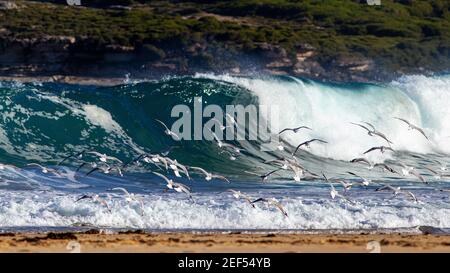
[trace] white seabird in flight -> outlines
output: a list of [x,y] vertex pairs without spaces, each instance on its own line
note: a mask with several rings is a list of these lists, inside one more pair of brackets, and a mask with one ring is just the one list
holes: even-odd
[[422,134],[428,141],[429,139],[424,130],[421,128],[413,124],[407,120],[402,118],[394,117],[394,118],[403,122],[407,124],[408,125],[408,129],[411,130],[415,130]]
[[253,204],[259,202],[263,202],[271,206],[273,206],[277,208],[285,217],[288,217],[288,215],[286,211],[283,206],[279,203],[277,199],[273,198],[259,198],[251,202]]
[[255,206],[252,202],[251,198],[246,194],[245,194],[240,191],[235,190],[231,189],[227,190],[232,193],[233,197],[235,197],[237,199],[243,199],[248,203],[254,208],[255,208]]
[[301,143],[297,146],[295,150],[292,154],[293,155],[295,155],[297,151],[298,151],[301,146],[305,146],[305,147],[309,148],[311,143],[316,142],[320,142],[325,144],[329,142],[319,139],[315,138],[310,140],[309,140]]
[[64,158],[57,164],[58,166],[65,162],[67,160],[71,158],[82,159],[83,156],[86,151],[84,149],[83,151],[67,156]]
[[356,204],[355,203],[346,197],[340,194],[335,188],[331,181],[322,173],[323,176],[325,180],[330,186],[331,190],[330,191],[330,195],[332,199],[336,199],[334,198],[338,197],[352,204]]
[[123,164],[123,162],[119,159],[115,157],[104,154],[94,151],[87,151],[89,152],[85,152],[85,154],[91,154],[98,157],[101,162],[106,163],[109,161],[112,161],[117,162],[121,164]]
[[47,173],[51,173],[55,175],[60,176],[60,173],[55,169],[50,168],[46,167],[43,166],[37,163],[30,163],[26,165],[28,166],[32,166],[37,167],[41,169],[42,173],[49,174]]
[[347,173],[352,175],[358,178],[362,179],[362,180],[361,184],[365,186],[369,186],[370,182],[371,183],[373,182],[369,179],[367,179],[363,177],[352,172],[347,172]]
[[131,202],[134,201],[139,203],[140,205],[141,210],[141,214],[144,215],[144,207],[143,200],[139,197],[133,193],[129,193],[125,188],[121,187],[117,187],[110,189],[113,190],[122,191],[125,195],[125,199],[127,202]]
[[299,130],[304,129],[312,130],[312,129],[306,126],[298,126],[300,127],[290,128],[285,128],[281,130],[278,134],[282,134],[282,133],[287,131],[291,131],[295,133],[297,133]]
[[377,130],[376,129],[373,125],[367,122],[362,122],[364,123],[370,127],[372,128],[370,129],[363,125],[358,123],[355,123],[351,122],[351,124],[358,126],[366,130],[369,136],[376,136],[380,137],[390,144],[388,145],[393,144],[385,135]]
[[223,131],[227,128],[234,128],[234,126],[232,125],[224,126],[222,122],[216,118],[215,117],[210,120],[212,120],[216,122],[219,126],[220,130]]
[[157,122],[161,124],[165,128],[164,133],[167,135],[172,137],[176,140],[181,140],[181,139],[177,134],[173,132],[167,127],[165,123],[160,120],[156,119],[155,119]]
[[162,178],[167,182],[166,187],[180,193],[182,192],[188,195],[191,200],[193,200],[193,198],[191,194],[190,189],[189,187],[181,183],[174,182],[174,181],[161,174],[156,172],[151,172],[154,174]]
[[446,178],[450,177],[450,174],[445,174],[441,172],[433,170],[432,168],[428,167],[423,167],[432,173],[434,178],[434,179],[439,180],[443,179],[441,178]]
[[405,191],[401,190],[401,187],[394,187],[390,185],[384,185],[381,187],[376,189],[376,191],[378,191],[389,190],[393,192],[394,196],[401,194],[405,195],[409,197],[416,202],[418,201],[416,197],[413,193],[409,191]]
[[390,151],[394,152],[394,149],[390,148],[392,147],[383,146],[379,146],[377,147],[373,147],[364,152],[363,154],[365,154],[378,150],[382,153],[384,153],[389,150]]
[[203,169],[204,168],[196,167],[189,167],[190,169],[202,172],[205,176],[205,180],[207,181],[211,181],[213,179],[220,179],[225,181],[229,183],[231,182],[225,177],[220,175],[218,175],[214,174]]
[[79,198],[74,202],[76,202],[80,201],[84,199],[90,199],[94,201],[95,202],[99,203],[107,208],[108,211],[111,212],[111,209],[107,202],[103,199],[97,194],[93,195],[84,195]]
[[234,153],[239,154],[240,154],[241,150],[241,149],[231,144],[221,141],[215,133],[211,131],[211,132],[213,136],[215,141],[216,141],[219,148],[231,149]]
[[407,176],[412,175],[416,177],[421,181],[426,184],[428,184],[428,183],[422,175],[418,172],[417,171],[414,167],[408,166],[401,162],[400,163],[400,164],[402,167],[401,171],[403,176]]
[[376,167],[380,167],[382,170],[386,170],[392,173],[398,173],[395,170],[386,164],[384,163],[376,163],[374,164],[367,159],[365,158],[355,158],[350,161],[350,163],[364,163],[368,165],[368,169],[371,170]]
[[85,176],[88,176],[93,173],[97,171],[101,171],[105,174],[109,174],[113,171],[116,171],[119,176],[123,177],[122,169],[118,166],[111,166],[107,164],[104,165],[106,166],[98,166],[94,168],[85,174]]
[[263,174],[259,174],[254,172],[247,171],[243,171],[246,173],[256,175],[261,178],[262,182],[266,182],[270,176],[274,174],[278,171],[282,169],[284,169],[280,167],[280,168],[275,169],[270,171]]

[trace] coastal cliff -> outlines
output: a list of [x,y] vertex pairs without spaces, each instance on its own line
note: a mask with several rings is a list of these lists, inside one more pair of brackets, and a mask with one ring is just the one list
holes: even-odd
[[242,74],[260,73],[285,74],[337,81],[385,81],[406,74],[444,72],[450,67],[450,4],[446,1],[382,1],[380,6],[368,5],[366,1],[293,1],[277,0],[255,1],[136,1],[128,0],[98,1],[81,1],[81,6],[70,6],[64,1],[0,1],[0,76],[47,76],[120,77],[126,74],[146,78],[203,72]]

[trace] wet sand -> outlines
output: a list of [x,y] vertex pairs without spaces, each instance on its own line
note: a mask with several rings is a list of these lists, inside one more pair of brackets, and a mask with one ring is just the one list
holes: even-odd
[[143,232],[121,232],[112,234],[102,233],[98,229],[85,232],[39,233],[0,233],[0,252],[151,252],[182,252],[187,253],[194,252],[225,252],[229,253],[242,252],[260,253],[277,252],[358,252],[362,253],[377,252],[450,252],[450,235],[442,235],[404,234],[399,233],[393,234],[286,234],[264,233],[257,234],[239,233],[218,234],[214,233],[172,232],[167,233]]

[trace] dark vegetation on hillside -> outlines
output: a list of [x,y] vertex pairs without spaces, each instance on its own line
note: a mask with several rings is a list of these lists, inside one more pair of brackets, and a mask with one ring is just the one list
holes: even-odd
[[[298,54],[313,49],[310,59],[326,70],[334,66],[345,67],[348,60],[361,59],[374,60],[378,69],[397,72],[438,71],[448,69],[450,65],[450,0],[381,0],[381,6],[370,6],[363,0],[308,0],[300,1],[290,0],[173,1],[117,0],[81,0],[82,7],[69,7],[64,0],[34,2],[18,0],[19,9],[0,11],[0,51],[11,44],[11,39],[30,39],[48,36],[73,36],[78,41],[70,47],[71,52],[93,54],[119,48],[123,51],[131,50],[143,62],[164,62],[169,60],[178,67],[200,67],[217,70],[223,67],[232,67],[240,60],[239,56],[250,56],[255,59],[259,55],[286,59],[274,67],[294,67],[299,60]],[[326,72],[316,69],[317,75]]]

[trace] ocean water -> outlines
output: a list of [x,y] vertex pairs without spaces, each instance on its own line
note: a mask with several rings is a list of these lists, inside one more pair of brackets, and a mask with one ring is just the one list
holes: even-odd
[[[137,228],[157,230],[259,230],[386,229],[412,228],[423,225],[450,229],[450,192],[439,190],[450,189],[450,177],[437,178],[426,167],[436,170],[450,163],[450,76],[408,76],[386,84],[326,83],[291,77],[238,77],[223,75],[200,74],[193,77],[172,77],[154,81],[128,82],[116,87],[81,86],[50,83],[24,84],[0,81],[0,171],[0,230],[20,230],[26,228],[70,228],[83,226],[109,228]],[[171,108],[180,104],[192,106],[196,97],[202,96],[204,105],[276,105],[281,109],[280,118],[271,127],[280,128],[306,125],[314,129],[283,133],[282,138],[287,148],[283,151],[262,152],[258,141],[231,142],[244,150],[234,161],[211,140],[175,141],[164,134],[164,129],[155,119],[171,124],[177,119],[171,117]],[[124,171],[123,176],[98,172],[88,176],[89,167],[76,171],[81,162],[76,157],[59,164],[65,156],[86,150],[93,150],[128,161],[143,153],[160,153],[172,146],[176,146],[167,156],[187,166],[197,166],[227,177],[231,183],[215,179],[209,181],[191,171],[192,179],[177,177],[169,170],[149,164],[140,164]],[[284,170],[263,183],[257,175],[276,168],[265,161],[288,156],[297,144],[313,138],[325,139],[329,144],[314,144],[298,153],[298,161],[318,177],[299,181],[292,180],[292,173]],[[391,173],[377,168],[369,169],[363,164],[349,163],[351,159],[364,156],[373,163],[385,163],[401,173],[402,164],[414,167],[429,184],[422,183],[416,176]],[[368,187],[356,185],[346,192],[339,183],[333,184],[337,191],[348,199],[331,198],[330,185],[321,178],[321,174],[354,182],[359,181],[349,171],[372,180]],[[370,122],[390,139],[395,152],[362,154],[369,148],[387,144],[381,138],[371,137],[362,129],[350,123]],[[256,209],[243,200],[234,199],[228,189],[239,190],[253,198],[276,198],[288,213],[287,218],[274,207],[257,202]],[[165,181],[151,172],[158,171],[190,187],[193,199],[182,193],[167,191]],[[390,191],[375,191],[381,184],[387,184],[415,194],[417,202],[402,194],[395,196]],[[423,128],[430,140],[419,133],[392,117],[402,117]],[[124,187],[143,202],[129,200],[119,191],[111,191],[115,187]],[[91,199],[78,200],[81,196],[96,194],[108,203],[109,208]],[[58,175],[43,172],[29,163],[36,163],[58,170]],[[262,117],[268,120],[267,112],[261,111]]]

